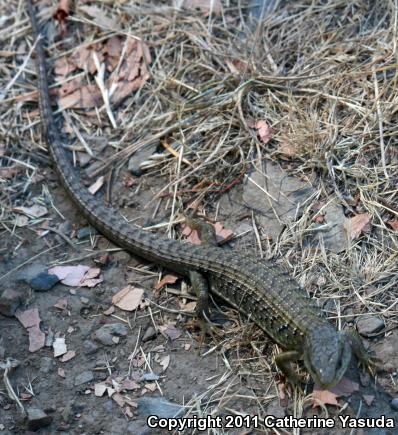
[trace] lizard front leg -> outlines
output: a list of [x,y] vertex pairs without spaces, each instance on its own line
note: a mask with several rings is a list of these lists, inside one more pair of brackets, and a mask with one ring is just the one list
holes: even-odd
[[300,386],[300,380],[298,376],[292,366],[292,362],[295,362],[300,359],[300,353],[297,351],[287,351],[279,354],[275,357],[275,362],[277,366],[286,377],[291,384],[295,386]]

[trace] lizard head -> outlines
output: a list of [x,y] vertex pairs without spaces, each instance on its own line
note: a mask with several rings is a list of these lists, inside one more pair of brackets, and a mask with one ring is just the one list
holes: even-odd
[[305,365],[315,382],[324,388],[329,388],[334,386],[341,380],[349,365],[351,358],[351,345],[344,335],[340,334],[330,325],[324,325],[309,331],[305,341],[303,358]]

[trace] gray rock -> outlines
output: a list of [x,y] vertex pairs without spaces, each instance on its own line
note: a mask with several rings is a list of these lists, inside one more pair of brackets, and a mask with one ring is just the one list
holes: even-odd
[[155,329],[151,326],[149,326],[145,332],[142,338],[142,341],[145,342],[146,342],[153,339],[157,336],[157,333]]
[[144,373],[139,379],[140,382],[145,381],[154,381],[159,379],[160,377],[154,373]]
[[27,425],[29,430],[33,430],[35,431],[48,426],[51,424],[53,418],[45,413],[44,411],[38,408],[31,408],[27,410]]
[[50,274],[46,272],[41,272],[36,276],[31,279],[28,283],[33,290],[38,291],[47,291],[54,287],[54,285],[58,283],[60,281],[57,275],[53,274]]
[[171,418],[180,416],[185,412],[185,407],[168,401],[163,398],[159,397],[142,397],[138,399],[138,407],[137,411],[140,416],[147,417],[151,415],[156,415],[161,418]]
[[74,385],[77,386],[90,382],[94,379],[94,376],[92,371],[84,371],[76,377],[74,381]]
[[283,418],[285,415],[285,409],[280,405],[278,400],[273,400],[267,407],[267,415],[272,415],[276,417],[277,418]]
[[26,300],[26,296],[23,291],[19,290],[11,289],[6,289],[1,292],[0,297],[0,314],[9,317],[13,317],[17,309],[24,304]]
[[129,160],[128,166],[128,170],[134,175],[137,176],[141,176],[143,172],[141,168],[141,164],[145,161],[156,151],[156,145],[147,145],[138,150]]
[[244,184],[243,197],[243,201],[247,207],[254,210],[261,225],[269,236],[276,240],[283,228],[285,223],[292,222],[307,200],[315,192],[310,184],[304,182],[294,177],[288,176],[279,166],[269,163],[266,167],[265,172],[266,176],[258,172],[251,173]]
[[383,319],[380,318],[375,316],[364,316],[358,320],[357,325],[358,332],[363,336],[368,337],[382,330],[385,326]]
[[83,343],[84,353],[88,355],[92,355],[92,354],[96,353],[99,347],[93,341],[89,340],[85,340]]
[[116,344],[113,339],[115,337],[119,337],[128,335],[128,328],[124,324],[118,323],[113,324],[109,324],[105,325],[98,329],[95,333],[95,337],[98,341],[104,345],[109,346]]
[[392,399],[390,403],[391,408],[396,411],[398,411],[398,397],[393,399]]
[[377,357],[380,361],[380,365],[383,371],[392,372],[396,370],[398,366],[398,331],[394,330],[391,334],[385,337],[381,340],[372,346],[372,351]]

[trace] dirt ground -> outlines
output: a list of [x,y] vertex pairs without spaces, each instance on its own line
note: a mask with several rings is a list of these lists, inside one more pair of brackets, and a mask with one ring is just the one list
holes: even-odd
[[[71,74],[94,85],[97,72],[83,71],[70,60],[75,49],[89,43],[97,48],[99,61],[108,64],[105,77],[123,70],[123,56],[119,52],[113,65],[110,44],[105,51],[101,44],[115,36],[140,35],[148,44],[151,59],[134,52],[141,71],[133,83],[117,78],[130,91],[98,109],[88,97],[96,92],[79,82],[80,88],[89,90],[78,100],[54,92],[53,97],[59,99],[59,124],[80,169],[82,188],[89,187],[103,175],[98,194],[111,202],[130,223],[189,243],[196,242],[181,226],[183,210],[195,208],[228,231],[219,233],[223,248],[250,252],[284,266],[308,290],[338,329],[357,328],[366,346],[380,361],[373,377],[353,361],[340,390],[312,395],[314,386],[302,366],[303,391],[288,387],[272,359],[280,350],[251,321],[220,301],[212,300],[211,313],[215,333],[201,342],[199,326],[192,315],[195,300],[188,283],[179,278],[173,283],[161,282],[169,272],[119,249],[86,223],[61,186],[40,135],[35,79],[27,17],[16,1],[4,3],[4,22],[0,37],[3,58],[1,120],[0,167],[0,366],[3,379],[0,385],[0,434],[137,434],[169,433],[146,425],[148,415],[224,418],[224,426],[203,431],[212,434],[398,434],[398,341],[396,301],[398,296],[397,186],[398,174],[394,105],[398,99],[394,78],[396,64],[390,52],[395,22],[387,15],[397,7],[389,3],[345,2],[268,2],[276,7],[262,28],[249,24],[250,3],[222,2],[221,10],[171,8],[168,1],[155,6],[138,2],[84,2],[83,9],[71,11],[69,20],[51,18],[54,5],[42,0],[41,16],[60,84]],[[262,421],[266,416],[331,417],[342,415],[376,420],[382,416],[395,420],[395,428],[379,427],[319,429],[266,428]],[[51,267],[78,265],[98,269],[94,286],[56,284],[47,273]],[[125,289],[144,292],[133,311],[118,308],[115,296]],[[258,427],[239,425],[239,417],[259,418]],[[56,357],[53,343],[65,341],[66,348]],[[376,81],[380,106],[370,101]],[[236,418],[233,428],[224,427],[228,415]],[[119,127],[113,129],[109,106]],[[65,55],[69,73],[59,60]],[[6,88],[21,68],[21,76]],[[22,313],[30,316],[24,324]]]

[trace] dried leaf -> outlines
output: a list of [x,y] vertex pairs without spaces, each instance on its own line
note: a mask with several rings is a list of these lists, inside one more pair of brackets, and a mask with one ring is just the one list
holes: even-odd
[[122,383],[120,388],[122,389],[120,390],[125,390],[129,391],[136,390],[140,388],[140,385],[136,382],[132,380],[128,379],[125,379]]
[[63,368],[59,367],[57,372],[60,377],[64,378],[66,377],[65,370]]
[[224,227],[220,222],[216,222],[214,225],[215,232],[216,236],[218,242],[229,240],[233,235],[234,234],[232,230],[224,228]]
[[102,397],[107,390],[108,387],[103,383],[98,383],[94,385],[94,393],[96,397]]
[[265,120],[260,120],[255,122],[255,128],[257,129],[257,133],[260,139],[263,144],[267,144],[272,138],[274,133],[274,131],[268,124]]
[[107,310],[103,311],[103,314],[108,316],[109,315],[113,314],[115,312],[115,308],[112,304],[112,306],[110,306]]
[[62,362],[66,362],[72,359],[76,356],[76,352],[72,350],[69,350],[64,354],[60,360]]
[[170,355],[165,355],[159,362],[159,363],[162,367],[162,371],[164,372],[168,367],[170,363]]
[[118,307],[123,310],[130,311],[137,309],[141,302],[144,292],[143,288],[134,287],[129,285],[114,295],[112,299],[112,303]]
[[159,330],[169,338],[172,340],[174,340],[180,337],[182,334],[181,330],[177,329],[171,322],[170,324],[159,326]]
[[391,220],[387,222],[390,227],[395,231],[398,231],[398,219],[394,219],[396,220]]
[[289,158],[294,157],[297,155],[297,150],[294,144],[290,143],[285,141],[285,142],[280,143],[278,147],[278,152],[284,156]]
[[16,212],[22,213],[30,217],[34,218],[38,218],[43,216],[47,214],[49,212],[48,211],[46,207],[40,205],[34,204],[33,206],[29,207],[17,207],[13,209]]
[[29,328],[28,327],[29,339],[29,351],[31,352],[35,352],[40,349],[44,347],[45,343],[45,334],[41,331],[39,326],[33,326]]
[[315,408],[322,405],[330,405],[339,406],[338,401],[337,402],[338,395],[328,390],[318,390],[314,389],[313,393],[311,394],[312,402],[312,407]]
[[171,274],[168,274],[164,276],[154,287],[155,290],[159,290],[165,286],[167,284],[174,284],[180,278],[176,276]]
[[103,101],[101,92],[96,85],[87,85],[81,87],[73,92],[63,96],[59,100],[59,105],[61,109],[76,108],[80,109],[84,109],[96,107],[100,107],[103,105]]
[[120,393],[116,393],[112,395],[112,399],[121,407],[123,407],[125,403],[125,401],[123,397]]
[[348,220],[344,225],[348,233],[351,240],[355,240],[359,238],[363,233],[369,232],[371,228],[370,220],[371,216],[367,213],[363,213],[353,217]]
[[97,278],[101,271],[99,268],[91,268],[87,266],[81,265],[75,266],[56,266],[48,270],[48,272],[57,276],[63,284],[68,286],[75,287],[92,287],[103,281],[102,277]]
[[17,310],[15,314],[15,316],[26,329],[35,326],[39,326],[41,320],[39,316],[38,308],[36,307],[23,311]]

